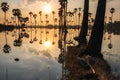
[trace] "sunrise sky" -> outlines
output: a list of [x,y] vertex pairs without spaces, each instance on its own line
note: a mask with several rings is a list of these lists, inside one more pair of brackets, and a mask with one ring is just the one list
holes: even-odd
[[[51,22],[49,23],[53,23],[52,22],[51,18],[52,20],[52,14],[51,12],[54,11],[56,12],[56,18],[57,16],[58,11],[57,13],[57,11],[59,7],[59,3],[58,0],[0,0],[0,3],[4,2],[8,2],[8,3],[10,7],[9,11],[7,13],[7,18],[9,21],[12,15],[13,17],[12,13],[12,9],[17,8],[21,9],[22,15],[23,16],[30,16],[27,14],[31,11],[35,14],[37,14],[38,15],[37,18],[39,22],[39,11],[42,11],[43,12],[43,16],[44,18],[45,14],[48,14],[49,16],[49,20],[50,20]],[[116,11],[115,10],[114,16],[114,20],[118,20],[116,21],[120,20],[120,0],[107,0],[107,6],[106,15],[109,16],[110,16],[109,9],[110,11],[110,8],[114,7]],[[83,10],[83,6],[84,0],[68,0],[68,11],[73,11],[74,8],[79,8],[80,6]],[[97,1],[99,0],[90,0],[90,11],[88,11],[93,13],[93,17],[95,14],[96,9],[97,5]],[[0,23],[3,23],[3,12],[0,8],[0,16],[1,14],[0,19]],[[49,5],[51,8],[49,12],[45,12],[45,11],[44,7],[47,5]]]

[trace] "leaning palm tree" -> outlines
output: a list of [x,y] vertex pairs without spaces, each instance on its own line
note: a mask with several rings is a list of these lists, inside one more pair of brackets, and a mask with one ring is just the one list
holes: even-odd
[[92,31],[90,39],[87,47],[85,51],[85,53],[87,53],[92,56],[97,57],[103,58],[102,57],[101,50],[102,44],[103,34],[104,26],[104,22],[106,7],[106,0],[99,0],[98,3],[97,11],[95,20]]
[[6,13],[9,9],[9,6],[7,2],[2,2],[1,5],[1,9],[3,10],[4,14],[4,24],[6,24]]
[[82,44],[87,45],[87,39],[86,38],[88,30],[88,18],[89,4],[89,0],[84,0],[84,11],[82,25],[81,30],[79,34],[79,37],[75,37],[75,40],[79,41],[78,42],[78,47]]

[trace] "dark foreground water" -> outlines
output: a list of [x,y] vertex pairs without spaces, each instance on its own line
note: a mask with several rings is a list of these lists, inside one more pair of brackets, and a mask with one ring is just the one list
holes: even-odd
[[[58,58],[60,53],[60,49],[58,47],[58,29],[54,30],[54,29],[31,29],[27,29],[23,30],[15,30],[11,32],[0,32],[0,80],[60,80],[62,77],[62,63],[61,65],[58,61]],[[116,35],[112,34],[111,37],[111,41],[110,41],[108,32],[104,36],[105,40],[103,40],[103,44],[102,51],[104,55],[104,58],[107,60],[110,65],[112,69],[112,71],[120,80],[120,35]],[[77,35],[77,31],[71,30],[70,29],[68,35],[67,40],[68,42],[73,41],[73,43],[77,44],[73,39],[74,36]],[[108,48],[108,44],[110,43],[114,46],[110,49]],[[25,35],[20,38],[19,33],[21,33]],[[72,34],[75,33],[76,31],[76,34]]]

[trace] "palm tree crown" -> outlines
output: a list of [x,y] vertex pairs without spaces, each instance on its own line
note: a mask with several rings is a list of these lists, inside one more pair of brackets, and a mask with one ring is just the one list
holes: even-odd
[[112,14],[115,12],[115,8],[111,8],[110,11],[111,15]]
[[1,9],[5,12],[9,10],[9,6],[7,2],[3,2],[2,4],[1,2]]

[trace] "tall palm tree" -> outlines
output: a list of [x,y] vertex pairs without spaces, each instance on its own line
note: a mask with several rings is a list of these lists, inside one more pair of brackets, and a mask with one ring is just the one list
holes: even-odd
[[37,14],[33,14],[34,22],[34,26],[36,26],[37,20],[36,22]]
[[9,9],[9,6],[7,2],[2,2],[1,5],[1,9],[3,10],[4,14],[4,24],[6,24],[6,13]]
[[33,13],[31,12],[29,12],[30,18],[30,24],[32,27],[32,19]]
[[88,18],[89,4],[89,0],[84,0],[84,11],[82,25],[81,30],[79,34],[79,37],[75,37],[75,40],[79,41],[78,42],[78,47],[82,44],[87,45],[87,39],[86,38],[88,30]]
[[16,9],[13,9],[12,12],[12,13],[15,18],[15,23],[17,26],[16,19],[17,16]]
[[9,44],[8,46],[7,37],[7,33],[5,29],[5,39],[6,43],[3,48],[3,52],[5,53],[9,53],[11,50],[11,48]]
[[111,16],[111,23],[113,19],[113,13],[115,13],[115,8],[111,8],[110,10]]
[[[81,8],[78,8],[79,11],[79,13],[78,13],[78,33],[80,29],[81,23],[80,23],[81,21],[80,21],[81,19],[80,18],[81,18]],[[78,34],[79,34],[79,33]]]
[[78,8],[79,11],[78,16],[78,26],[80,26],[80,22],[81,14],[81,8]]
[[11,17],[12,22],[12,26],[14,23],[14,17]]
[[54,45],[55,44],[54,40],[55,30],[55,11],[52,11],[53,17],[53,23],[54,31],[53,40],[52,44]]
[[106,0],[99,0],[98,3],[97,11],[95,20],[92,31],[90,39],[87,47],[85,52],[90,54],[91,56],[98,57],[102,58],[101,50],[103,35],[104,26],[104,22],[106,7]]
[[89,18],[88,21],[90,27],[91,25],[91,23],[92,13],[89,12],[88,14]]
[[75,25],[77,25],[77,13],[78,9],[76,8],[74,8],[74,11],[73,11],[75,15],[75,17],[74,15],[75,19],[74,22],[75,20]]
[[55,15],[55,11],[52,11],[53,17],[53,25],[55,25],[55,20],[54,22],[55,17],[54,19]]
[[[48,14],[45,14],[46,22],[46,27],[47,27],[49,22],[48,19]],[[45,29],[46,37],[45,41],[47,41],[48,40],[47,36],[49,33],[50,32],[46,29],[48,28]]]
[[42,44],[42,37],[43,31],[40,31],[40,39],[39,44]]
[[42,11],[39,11],[40,19],[40,25],[41,27],[41,23],[42,19],[41,21]]
[[[115,8],[111,8],[110,11],[111,15],[110,19],[111,29],[112,31],[112,29],[113,25],[112,27],[113,23],[113,13],[115,13]],[[108,48],[111,49],[113,45],[112,45],[111,41],[112,43],[111,37],[112,39],[111,32],[109,36],[110,42],[108,45]]]
[[15,22],[17,26],[16,20],[16,16],[18,19],[18,26],[19,24],[19,19],[21,16],[21,10],[19,9],[13,9],[12,12],[15,17]]
[[37,41],[36,33],[37,34],[36,26],[37,20],[36,22],[37,14],[33,14],[34,21],[35,25],[35,34],[34,41]]

